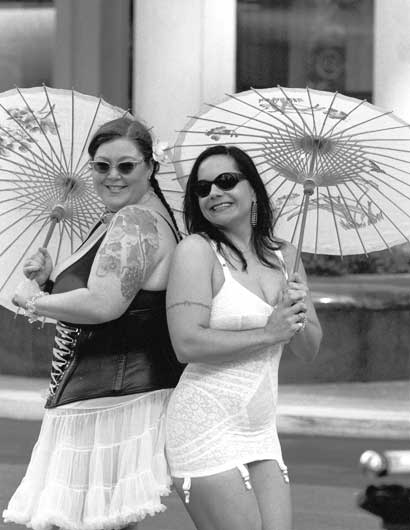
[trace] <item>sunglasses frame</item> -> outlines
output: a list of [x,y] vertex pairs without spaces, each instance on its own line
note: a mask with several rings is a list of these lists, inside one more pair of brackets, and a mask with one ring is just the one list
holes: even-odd
[[[138,160],[123,161],[116,164],[112,164],[111,162],[103,161],[98,161],[90,160],[89,164],[90,168],[100,175],[108,175],[114,167],[118,173],[122,175],[129,175],[135,170],[137,166],[144,162],[144,159],[140,159]],[[124,164],[131,164],[133,168],[129,171],[123,171],[119,168]],[[96,167],[97,164],[104,164],[108,167],[106,171],[99,171]]]
[[[205,198],[209,195],[214,184],[222,191],[229,191],[235,188],[239,182],[246,179],[245,175],[239,172],[234,172],[226,171],[219,174],[211,181],[205,180],[198,180],[194,183],[193,187],[193,191],[195,195],[199,198]],[[228,175],[234,178],[234,184],[227,187],[222,186],[218,183],[218,179],[224,175]],[[198,193],[198,189],[208,190],[206,194]]]

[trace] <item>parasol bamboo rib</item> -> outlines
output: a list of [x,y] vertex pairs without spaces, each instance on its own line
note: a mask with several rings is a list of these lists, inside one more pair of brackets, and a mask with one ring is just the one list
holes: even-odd
[[[28,110],[36,122],[43,135],[43,137],[46,141],[49,146],[51,151],[54,155],[56,157],[56,161],[61,163],[59,165],[62,170],[64,170],[64,168],[59,157],[54,148],[47,134],[46,134],[42,125],[39,121],[33,110],[29,104],[19,88],[16,88],[17,91],[25,105],[27,110]],[[30,135],[31,139],[32,139],[35,146],[40,149],[40,152],[52,161],[53,165],[58,168],[58,165],[54,165],[54,161],[38,144],[34,138]],[[17,121],[24,133],[28,134],[24,127],[21,126],[18,121]],[[51,113],[53,114],[53,110],[48,99],[49,108]],[[57,131],[57,126],[55,123],[56,129]]]
[[[390,184],[388,187],[390,189],[394,191],[400,196],[404,197],[402,198],[407,198],[407,195],[402,192]],[[384,181],[375,175],[374,174],[373,179],[376,180],[382,184],[385,184]],[[402,209],[402,208],[397,205],[394,205],[397,207],[396,208],[400,209],[404,214],[405,210]],[[410,213],[409,215],[406,211],[406,216],[408,216],[410,219]],[[392,204],[394,204],[396,204],[392,201],[391,200]],[[376,190],[379,191],[380,193],[380,190]]]
[[[383,170],[382,173],[393,180],[394,180],[405,186],[410,187],[410,182],[406,181],[403,180],[398,177],[394,176],[387,172],[388,171]],[[392,166],[385,164],[384,165],[384,166],[390,169],[397,169]],[[410,176],[410,172],[407,172],[403,170],[399,170],[400,172]],[[371,173],[367,170],[364,172],[369,175],[371,177],[373,177],[373,173]]]
[[318,245],[319,231],[319,217],[320,213],[319,202],[319,191],[317,186],[315,191],[316,193],[316,222],[315,241],[315,255],[317,252]]
[[335,214],[333,200],[333,198],[330,192],[330,190],[328,186],[326,186],[326,190],[328,195],[331,212],[335,228],[337,240],[338,241],[339,253],[342,258],[343,256],[343,252],[340,235],[338,226],[337,222],[337,218]]
[[[343,184],[350,193],[353,198],[355,199],[356,203],[360,208],[365,216],[368,218],[368,214],[360,201],[360,198],[355,195],[353,191],[347,183]],[[390,246],[380,231],[375,223],[371,223],[371,225],[374,229],[378,235],[385,246],[386,246],[389,250]]]
[[98,112],[102,102],[102,98],[100,97],[94,113],[89,127],[87,133],[86,138],[83,144],[82,149],[78,157],[74,172],[75,173],[80,172],[78,173],[82,174],[83,170],[88,164],[88,159],[83,165],[79,171],[78,167],[81,160],[85,152],[85,149],[88,144],[89,138],[90,140],[91,133],[94,127],[96,118],[98,114]]
[[[367,103],[363,100],[361,100],[358,104],[347,112],[343,118],[339,118],[333,125],[330,129],[328,129],[324,135],[325,140],[326,139],[333,138],[333,140],[336,136],[343,135],[345,134],[346,129],[342,129],[342,130],[335,134],[333,134],[333,132],[338,126],[342,124],[359,108],[364,104]],[[332,109],[330,105],[329,110]],[[339,95],[337,92],[334,94]]]
[[[236,111],[230,110],[232,109],[219,108],[215,105],[211,104],[206,105],[213,108],[218,108],[218,110],[222,110],[231,115],[237,116],[245,119],[246,121],[243,123],[235,123],[208,118],[203,118],[199,116],[189,116],[190,118],[203,121],[209,121],[215,124],[228,125],[233,127],[233,131],[229,133],[231,137],[232,136],[244,135],[244,133],[237,133],[236,131],[243,128],[246,129],[255,130],[261,133],[261,129],[253,126],[247,125],[245,124],[253,121],[260,124],[265,125],[274,130],[282,130],[275,124],[259,119],[255,117],[250,117]],[[281,123],[287,128],[288,124],[284,123],[276,117],[275,119]],[[272,120],[272,116],[268,113],[267,114]],[[194,131],[189,131],[189,133],[196,132]],[[263,129],[263,131],[270,132],[264,129]],[[206,133],[208,131],[201,131]],[[183,130],[178,132],[184,132]],[[252,107],[252,105],[248,105]]]
[[313,125],[313,133],[316,138],[317,135],[316,121],[315,119],[313,107],[310,90],[307,87],[307,93],[310,106],[311,113]]
[[[284,114],[280,107],[276,106],[269,100],[264,96],[257,91],[255,88],[250,89],[255,93],[264,101],[271,107],[275,108],[279,112],[288,120],[285,121],[276,116],[273,118],[286,128],[290,127],[288,121],[290,121],[294,128],[303,134],[303,129],[297,123],[290,119],[288,115]],[[250,118],[255,121],[259,122],[272,128],[273,127],[278,128],[276,124],[271,123],[273,116],[265,109],[256,106],[250,103],[231,94],[227,96],[232,99],[237,100],[239,103],[254,109],[260,114],[267,115],[271,121],[267,122],[251,117]],[[234,111],[213,105],[214,107],[229,113],[237,114]],[[248,115],[239,115],[245,119],[249,119]]]
[[377,120],[387,115],[391,115],[393,111],[387,111],[387,112],[380,114],[377,115],[367,119],[355,124],[353,124],[341,130],[337,133],[331,136],[334,138],[346,133],[346,132],[354,129],[361,126],[366,125],[366,126],[373,121]]
[[[263,109],[260,111],[267,113],[270,117],[271,120],[274,119],[278,121],[287,127],[291,124],[293,128],[303,134],[304,134],[306,129],[302,127],[286,113],[279,106],[272,102],[272,100],[268,99],[256,89],[252,88],[251,90],[259,96],[263,100],[280,113],[288,122],[284,122],[276,116],[274,116]],[[270,126],[275,126],[275,125],[270,123]],[[310,130],[308,126],[306,130]],[[302,118],[302,124],[304,121]]]
[[[8,250],[11,246],[15,244],[19,237],[24,233],[25,229],[23,229],[15,238],[15,239],[4,248],[0,251],[0,256],[3,256]],[[26,217],[29,217],[26,215],[14,222],[13,225],[7,227],[1,231],[0,230],[0,234],[2,234],[6,232],[10,227],[14,227],[15,226],[22,220]],[[34,223],[38,221],[39,220],[44,219],[44,215],[42,213],[35,216]],[[45,226],[47,220],[45,218],[45,224],[42,226]]]
[[69,173],[71,177],[73,173],[73,163],[74,139],[75,129],[74,131],[75,125],[75,109],[74,96],[74,92],[72,89],[71,94],[71,138],[70,143],[71,145],[69,155]]
[[[37,158],[42,162],[44,161],[32,150],[29,151],[33,158],[33,159],[28,158],[24,156],[21,152],[17,152],[8,146],[2,144],[2,149],[5,149],[18,156],[24,160],[28,164],[37,164],[35,167],[38,167],[46,171],[46,174],[52,174],[57,170],[61,169],[53,165],[48,164],[47,162],[45,166],[39,165]],[[31,166],[26,166],[16,161],[6,157],[0,156],[0,160],[6,161],[19,167],[24,167],[26,168]],[[16,138],[8,131],[1,126],[0,127],[0,131],[4,132],[19,144],[22,145],[22,141]],[[51,160],[52,164],[54,162]],[[37,161],[33,160],[36,159]]]
[[[56,170],[60,170],[64,171],[63,165],[56,165],[54,161],[38,144],[32,135],[27,131],[24,128],[16,118],[0,103],[0,109],[1,107],[19,127],[24,133],[24,134],[30,138],[36,148],[45,155],[48,160],[47,167]],[[26,150],[26,145],[23,140],[19,138],[14,136],[9,130],[4,128],[5,127],[0,126],[0,130],[4,132],[7,136],[7,137],[11,138]],[[30,149],[29,151],[33,158],[33,159],[37,159],[44,160],[36,153],[35,153],[34,149]],[[2,149],[7,149],[16,154],[21,156],[21,154],[11,149],[7,145],[2,145]],[[27,159],[31,162],[33,160]]]
[[[410,125],[404,124],[406,125],[402,125],[391,127],[387,127],[379,129],[366,129],[362,131],[350,134],[349,133],[349,138],[354,138],[358,136],[371,134],[375,133],[379,134],[379,133],[388,131],[393,130],[401,129],[410,128]],[[400,139],[388,139],[388,141],[408,141],[409,139],[398,138]],[[370,141],[386,141],[386,138],[375,138]],[[335,139],[335,136],[340,136],[339,133],[336,135],[331,136]],[[341,131],[341,135],[345,134]]]
[[[272,129],[272,131],[266,130],[261,130],[260,128],[254,127],[247,125],[242,125],[235,123],[229,122],[225,120],[223,121],[210,118],[191,116],[199,121],[204,122],[212,123],[214,125],[228,126],[233,128],[243,128],[251,131],[255,131],[259,134],[241,133],[232,132],[226,133],[220,133],[218,134],[231,137],[235,137],[242,136],[240,137],[259,138],[266,138],[266,136],[272,132],[273,133],[279,130],[279,128],[275,128],[274,124],[268,124]],[[197,130],[186,130],[182,129],[177,131],[179,133],[184,133],[193,135],[197,134],[210,136],[212,132],[208,130],[199,129]],[[180,147],[176,143],[175,148]],[[231,114],[233,112],[228,112]]]
[[[384,217],[387,218],[394,227],[408,243],[410,240],[408,236],[404,234],[404,232],[400,229],[396,223],[392,221],[391,217],[385,212],[383,212]],[[360,184],[356,183],[355,182],[356,185],[363,193],[365,195],[377,205],[373,197],[370,197],[367,190],[366,189],[362,189]],[[378,191],[383,197],[388,199],[388,197],[387,197],[378,190],[375,191]],[[405,211],[400,210],[406,215],[407,215]],[[395,204],[392,202],[391,200],[392,204]]]
[[82,206],[82,210],[88,212],[84,215],[89,215],[90,212],[96,216],[96,217],[101,215],[102,207],[100,208],[94,203],[91,200],[91,198],[83,196],[78,196],[80,197],[76,197],[76,202],[79,206],[81,205]]
[[[306,121],[299,109],[296,107],[294,103],[289,97],[283,89],[282,87],[278,86],[278,87],[283,94],[286,98],[287,100],[296,112],[298,115],[304,126],[304,131],[307,130],[311,136],[313,136],[313,132]],[[287,116],[290,118],[288,114]],[[292,122],[293,124],[293,120],[291,120]],[[276,105],[275,108],[277,108]]]
[[[65,167],[66,172],[68,173],[68,168],[69,168],[65,153],[65,152],[61,136],[59,133],[59,129],[54,112],[53,111],[51,115],[53,120],[53,121],[57,135],[58,140],[59,142],[61,155],[64,161]],[[44,84],[43,88],[50,110],[52,107],[47,88]]]
[[[10,278],[16,271],[19,267],[26,255],[26,251],[23,251],[23,252],[16,262],[13,266],[11,271],[9,273],[3,282],[0,286],[0,291],[4,287],[9,280]],[[29,247],[31,247],[39,236],[41,232],[47,224],[49,219],[45,219],[43,226],[39,228],[38,232],[34,235],[29,244]],[[17,239],[15,239],[9,246],[0,253],[0,256],[4,254],[10,247],[12,244],[13,246]]]
[[[20,169],[20,171],[13,171],[13,175],[15,174],[19,177],[26,176],[28,179],[27,170],[33,170],[33,168],[27,164],[25,165],[18,162],[9,160],[5,157],[0,156],[0,160],[8,162],[12,164]],[[38,180],[42,180],[42,182],[50,182],[50,178],[51,174],[47,168],[46,172],[37,170],[37,174],[35,178]],[[5,169],[0,169],[0,171],[9,173],[12,171]],[[0,182],[1,182],[6,180],[0,177]]]

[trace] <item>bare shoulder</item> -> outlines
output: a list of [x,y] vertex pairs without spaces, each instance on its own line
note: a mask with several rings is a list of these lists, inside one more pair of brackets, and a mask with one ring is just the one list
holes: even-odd
[[192,234],[184,238],[178,245],[176,252],[178,258],[187,259],[192,258],[196,260],[202,260],[211,261],[213,257],[213,251],[209,243],[205,238],[198,234]]
[[112,226],[135,227],[139,227],[141,232],[149,232],[157,229],[157,216],[153,213],[151,209],[143,206],[135,205],[127,205],[120,209],[113,218],[112,222]]
[[292,244],[286,241],[283,241],[283,243],[280,250],[281,250],[283,256],[287,264],[288,263],[293,263],[294,260],[296,256],[296,251],[297,253],[296,247]]

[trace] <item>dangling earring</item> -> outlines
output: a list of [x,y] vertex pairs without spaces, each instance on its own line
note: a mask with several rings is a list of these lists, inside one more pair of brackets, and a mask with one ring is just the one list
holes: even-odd
[[250,214],[250,221],[252,228],[255,228],[257,224],[258,217],[257,208],[257,203],[256,201],[252,201],[251,205]]

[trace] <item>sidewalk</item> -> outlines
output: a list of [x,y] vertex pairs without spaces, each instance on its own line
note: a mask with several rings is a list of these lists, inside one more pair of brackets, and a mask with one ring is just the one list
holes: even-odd
[[[279,389],[278,428],[280,433],[295,434],[376,438],[403,439],[410,439],[410,380],[389,382],[316,384],[302,385],[281,385]],[[43,404],[48,382],[44,379],[0,375],[0,417],[27,420],[41,420],[43,413]]]

